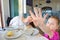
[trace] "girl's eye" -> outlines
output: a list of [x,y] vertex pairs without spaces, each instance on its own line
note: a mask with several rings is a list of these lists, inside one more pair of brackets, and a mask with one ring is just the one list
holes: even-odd
[[50,24],[55,25],[53,23]]
[[[53,25],[55,24],[51,23],[50,24]],[[48,24],[50,23],[49,22],[46,23]]]

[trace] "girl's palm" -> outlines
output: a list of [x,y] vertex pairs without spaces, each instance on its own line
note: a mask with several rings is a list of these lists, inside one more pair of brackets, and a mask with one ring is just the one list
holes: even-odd
[[34,7],[35,16],[34,14],[31,10],[29,11],[32,18],[33,18],[33,22],[35,26],[43,25],[45,20],[47,16],[47,13],[44,17],[43,19],[42,14],[41,8],[38,8]]

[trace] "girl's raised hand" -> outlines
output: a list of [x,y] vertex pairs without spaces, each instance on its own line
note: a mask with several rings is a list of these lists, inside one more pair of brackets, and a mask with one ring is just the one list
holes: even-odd
[[35,16],[34,13],[30,10],[29,12],[33,20],[33,22],[35,26],[40,26],[38,25],[42,26],[43,25],[46,18],[48,14],[45,15],[43,19],[42,14],[41,8],[38,8],[34,7]]

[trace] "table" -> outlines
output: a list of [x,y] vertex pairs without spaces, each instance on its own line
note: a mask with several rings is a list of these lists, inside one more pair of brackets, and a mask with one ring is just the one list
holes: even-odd
[[[40,34],[38,32],[38,34],[33,36],[25,34],[25,33],[20,36],[20,37],[13,39],[6,39],[4,36],[6,32],[6,30],[4,31],[5,30],[1,30],[0,33],[0,40],[48,40],[48,39],[44,37]],[[28,26],[27,25],[28,29],[29,29],[33,27]],[[31,29],[31,30],[32,30],[33,29]],[[29,30],[29,32],[30,32],[30,31]]]
[[0,40],[48,40],[48,39],[44,37],[39,34],[34,36],[31,36],[24,34],[19,37],[15,39],[6,39],[4,36],[4,35],[6,31],[0,31]]

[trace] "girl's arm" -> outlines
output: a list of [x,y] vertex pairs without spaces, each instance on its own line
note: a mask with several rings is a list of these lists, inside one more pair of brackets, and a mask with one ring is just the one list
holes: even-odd
[[53,34],[49,27],[45,27],[47,26],[44,24],[40,25],[39,27],[44,33],[48,34],[50,38],[54,35]]
[[47,13],[44,17],[43,19],[42,15],[41,8],[38,8],[37,10],[36,6],[34,9],[35,15],[34,14],[31,10],[29,11],[33,20],[34,25],[39,26],[40,29],[45,33],[46,33],[51,37],[53,33],[52,32],[48,26],[47,28],[44,22],[47,16]]

